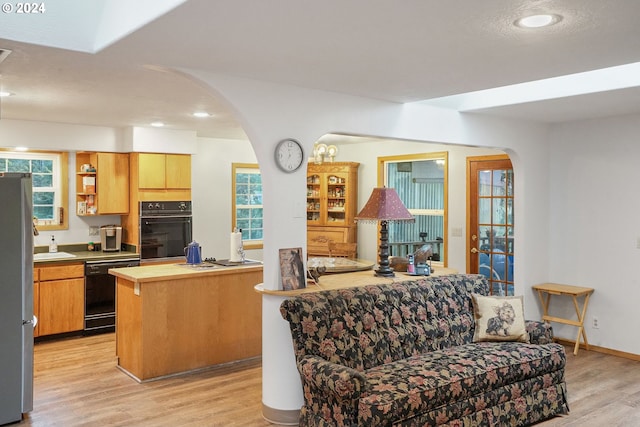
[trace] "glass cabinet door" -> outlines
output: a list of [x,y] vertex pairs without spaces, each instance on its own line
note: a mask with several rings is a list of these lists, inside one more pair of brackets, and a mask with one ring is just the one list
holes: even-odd
[[307,220],[309,224],[319,224],[321,220],[321,176],[318,174],[314,174],[307,177]]
[[328,224],[345,224],[346,220],[346,195],[347,188],[346,186],[347,178],[344,174],[330,174],[327,176],[326,189],[326,198],[327,204],[326,208]]

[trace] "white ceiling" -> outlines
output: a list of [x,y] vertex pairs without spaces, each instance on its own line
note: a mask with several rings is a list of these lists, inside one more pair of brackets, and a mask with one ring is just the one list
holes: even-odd
[[[312,1],[288,0],[165,0],[152,13],[162,15],[141,27],[132,21],[107,43],[101,43],[96,53],[68,33],[70,28],[81,25],[84,31],[95,25],[104,39],[104,26],[117,18],[118,8],[104,11],[105,1],[93,3],[101,7],[100,13],[86,8],[86,0],[45,1],[48,11],[38,15],[0,14],[0,48],[13,51],[0,65],[0,88],[16,94],[1,101],[0,118],[47,121],[119,127],[148,125],[153,120],[163,120],[169,128],[196,130],[201,137],[242,138],[244,133],[221,99],[178,74],[162,71],[173,67],[197,69],[396,102],[414,102],[632,63],[640,62],[640,2],[627,0],[402,0],[334,0]],[[477,110],[477,112],[547,122],[557,122],[640,112],[640,87],[633,85],[629,88]],[[532,12],[550,12],[564,16],[561,22],[547,29],[527,30],[513,26],[515,19]],[[214,113],[212,119],[195,119],[189,114],[198,108]]]

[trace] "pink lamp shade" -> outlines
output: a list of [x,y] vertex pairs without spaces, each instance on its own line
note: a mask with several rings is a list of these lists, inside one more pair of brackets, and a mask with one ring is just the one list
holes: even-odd
[[356,221],[365,221],[380,222],[379,268],[375,271],[375,275],[381,277],[394,277],[394,270],[389,266],[388,223],[392,221],[415,221],[415,219],[401,201],[395,189],[383,187],[381,188],[374,188],[370,197],[364,207],[355,218]]
[[355,220],[386,221],[414,221],[415,219],[411,213],[409,212],[400,199],[395,189],[391,188],[382,187],[380,188],[374,188],[369,199],[361,211],[355,218]]

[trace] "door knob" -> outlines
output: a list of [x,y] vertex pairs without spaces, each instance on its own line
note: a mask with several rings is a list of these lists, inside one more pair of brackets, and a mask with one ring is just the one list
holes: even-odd
[[475,248],[471,248],[471,253],[475,253],[474,254],[479,252],[477,248],[473,247]]

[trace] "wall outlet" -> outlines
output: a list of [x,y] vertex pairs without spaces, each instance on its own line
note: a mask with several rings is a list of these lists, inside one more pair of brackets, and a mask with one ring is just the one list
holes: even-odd
[[99,236],[100,232],[99,234],[100,227],[96,226],[90,226],[89,229],[89,236]]
[[599,323],[599,318],[595,316],[594,316],[592,320],[592,325],[593,329],[599,329],[600,324]]

